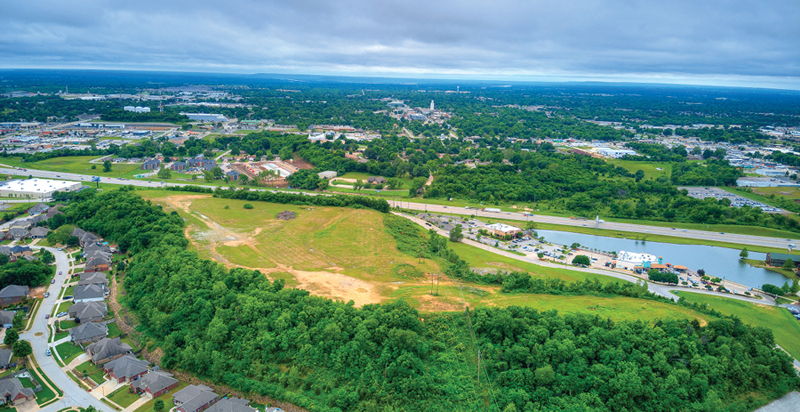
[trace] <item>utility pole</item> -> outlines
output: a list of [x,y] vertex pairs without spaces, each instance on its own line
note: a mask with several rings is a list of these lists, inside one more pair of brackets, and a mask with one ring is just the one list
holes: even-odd
[[480,371],[481,355],[481,351],[478,347],[477,362],[477,369],[478,381],[478,385],[480,385]]

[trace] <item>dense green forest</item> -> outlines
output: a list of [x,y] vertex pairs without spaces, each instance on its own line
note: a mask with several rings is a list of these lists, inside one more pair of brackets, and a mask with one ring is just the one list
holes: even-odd
[[[73,197],[64,214],[68,222],[97,233],[133,254],[124,277],[125,303],[138,313],[143,333],[164,349],[163,367],[181,369],[244,391],[271,396],[314,411],[447,411],[459,410],[524,411],[574,410],[579,411],[727,411],[746,411],[757,406],[752,395],[756,391],[772,399],[800,386],[787,355],[776,349],[769,329],[752,328],[733,318],[718,318],[701,327],[696,321],[614,322],[596,316],[566,315],[516,307],[472,310],[468,321],[464,313],[419,313],[402,301],[361,307],[309,295],[306,291],[286,288],[281,280],[272,282],[256,270],[228,269],[186,250],[182,219],[175,211],[168,215],[137,196],[131,187],[102,193],[87,191]],[[480,350],[480,384],[476,360]]]
[[9,262],[7,256],[3,255],[0,258],[0,289],[12,284],[33,287],[40,286],[44,284],[48,277],[54,273],[54,269],[39,260],[29,261],[21,258],[14,262]]

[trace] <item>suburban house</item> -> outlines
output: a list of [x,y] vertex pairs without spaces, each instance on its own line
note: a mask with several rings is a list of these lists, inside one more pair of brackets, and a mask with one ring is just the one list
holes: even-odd
[[186,163],[181,161],[177,161],[177,162],[172,163],[171,168],[173,171],[182,171],[186,169],[187,168],[187,164]]
[[8,239],[20,240],[29,237],[30,233],[27,229],[21,228],[13,228],[8,231],[8,233],[6,237]]
[[106,363],[122,356],[130,352],[132,348],[127,343],[122,343],[120,337],[115,338],[104,338],[97,342],[91,344],[86,347],[87,354],[92,358],[92,362],[97,365]]
[[172,377],[172,374],[161,371],[151,371],[140,378],[132,382],[130,388],[133,391],[139,394],[147,394],[148,397],[155,398],[178,386],[179,382],[178,380]]
[[53,217],[57,214],[63,214],[63,212],[59,210],[58,211],[58,206],[54,206],[49,208],[46,214],[47,219],[49,219]]
[[15,245],[16,246],[11,246],[9,249],[11,253],[11,256],[17,258],[25,256],[32,256],[33,252],[31,248],[27,246],[23,246]]
[[31,226],[33,226],[48,219],[44,214],[40,214],[27,219],[26,221],[30,223]]
[[384,177],[380,176],[377,177],[371,176],[368,179],[368,183],[371,184],[384,184],[386,183],[386,179]]
[[83,230],[79,228],[75,228],[72,233],[72,236],[78,237],[79,241],[81,247],[85,247],[88,243],[94,243],[98,241],[99,237],[89,232]]
[[791,259],[796,267],[800,266],[800,255],[796,255],[777,253],[767,253],[765,261],[768,265],[773,266],[780,267],[784,265],[787,260]]
[[75,303],[95,301],[103,301],[108,293],[108,289],[101,285],[97,285],[93,284],[91,285],[76,286],[74,289],[73,298]]
[[84,249],[83,255],[88,258],[96,256],[100,254],[110,257],[113,253],[113,249],[109,246],[95,243],[92,243],[87,245]]
[[73,343],[83,345],[88,343],[95,342],[107,337],[108,333],[108,329],[106,324],[89,322],[69,329],[69,333],[70,339]]
[[249,401],[244,399],[234,398],[226,398],[217,402],[211,406],[206,410],[209,412],[258,412],[255,408],[249,406]]
[[0,325],[4,328],[9,328],[13,327],[13,320],[15,316],[16,312],[3,310],[0,310]]
[[0,306],[6,306],[17,303],[21,302],[27,298],[30,290],[28,286],[10,285],[0,290]]
[[144,360],[137,359],[134,355],[127,354],[105,364],[104,369],[108,376],[118,383],[127,382],[131,382],[148,373],[149,369],[149,362]]
[[78,286],[91,285],[99,285],[107,287],[109,282],[105,273],[101,272],[85,272],[80,274],[80,278],[78,282]]
[[68,310],[69,316],[75,319],[75,323],[85,323],[102,321],[105,316],[107,315],[108,311],[106,303],[101,301],[89,301],[85,302],[81,302],[71,305]]
[[29,215],[32,216],[47,212],[50,208],[50,206],[40,202],[34,206],[29,209],[28,210]]
[[44,227],[34,227],[30,232],[30,237],[33,238],[45,238],[50,231],[52,231],[48,228]]
[[88,258],[84,268],[84,272],[98,272],[109,271],[111,263],[111,259],[107,257],[101,256],[96,256]]
[[219,397],[212,389],[204,385],[190,385],[179,391],[173,395],[173,402],[176,406],[176,412],[199,412],[206,409],[218,401]]
[[22,384],[17,377],[0,380],[0,404],[15,404],[19,402],[27,402],[35,399],[35,394],[31,388],[25,388]]
[[240,174],[239,172],[235,170],[232,170],[225,173],[229,181],[235,181],[239,179]]
[[150,159],[148,160],[147,160],[142,164],[141,169],[146,170],[155,170],[159,169],[161,162],[157,159]]
[[0,369],[6,369],[10,366],[13,353],[12,350],[8,349],[0,349]]

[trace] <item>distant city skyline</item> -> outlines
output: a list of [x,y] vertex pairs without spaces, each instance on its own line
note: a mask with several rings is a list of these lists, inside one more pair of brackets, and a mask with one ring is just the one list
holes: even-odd
[[0,68],[51,68],[153,70],[234,73],[272,73],[346,76],[527,81],[590,81],[757,87],[800,90],[800,32],[797,19],[800,14],[800,2],[793,0],[739,1],[710,1],[670,0],[665,2],[586,0],[578,2],[526,1],[482,1],[470,3],[448,0],[436,2],[344,0],[334,3],[310,0],[285,4],[276,1],[230,0],[222,4],[208,0],[159,2],[149,0],[121,3],[98,0],[79,0],[67,3],[51,0],[0,3]]

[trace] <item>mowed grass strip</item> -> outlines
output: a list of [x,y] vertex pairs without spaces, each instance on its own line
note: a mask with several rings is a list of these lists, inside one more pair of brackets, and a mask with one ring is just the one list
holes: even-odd
[[759,305],[737,300],[688,292],[676,292],[675,294],[682,297],[691,302],[706,305],[726,315],[735,315],[747,324],[769,328],[773,331],[776,343],[782,347],[794,357],[800,360],[800,321],[796,320],[789,311],[784,308],[763,305]]
[[[146,172],[141,170],[141,165],[137,164],[112,164],[112,170],[109,172],[103,172],[103,163],[90,163],[90,161],[101,156],[67,156],[65,157],[57,157],[34,162],[23,162],[20,157],[9,157],[2,159],[1,163],[23,168],[59,172],[85,174],[94,176],[111,177],[129,177]],[[92,164],[97,168],[91,169]]]

